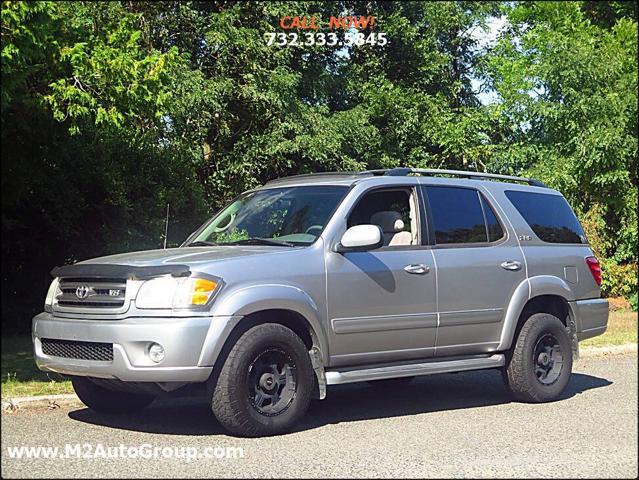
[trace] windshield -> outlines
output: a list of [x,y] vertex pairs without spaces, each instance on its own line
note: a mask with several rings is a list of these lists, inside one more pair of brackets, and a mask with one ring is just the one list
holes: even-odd
[[289,187],[260,190],[243,194],[216,215],[197,235],[190,239],[188,245],[240,244],[245,243],[291,246],[300,245],[310,245],[319,236],[334,210],[345,195],[348,188],[336,186],[307,186],[303,187]]

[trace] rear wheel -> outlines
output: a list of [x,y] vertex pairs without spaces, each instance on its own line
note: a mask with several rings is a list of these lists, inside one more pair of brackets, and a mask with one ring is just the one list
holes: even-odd
[[219,422],[230,432],[245,436],[257,436],[277,434],[288,430],[306,413],[314,385],[314,374],[307,349],[301,339],[291,330],[281,325],[269,323],[256,326],[250,329],[241,336],[231,350],[223,365],[215,385],[209,381],[212,409]]
[[151,395],[111,390],[98,385],[86,377],[72,377],[72,384],[75,392],[81,401],[88,407],[96,412],[105,413],[126,413],[138,411],[146,407],[154,400],[155,396]]
[[538,403],[556,400],[564,390],[570,378],[572,367],[572,346],[570,337],[563,323],[555,316],[545,313],[538,313],[530,316],[523,326],[518,337],[510,359],[503,373],[506,384],[515,399],[526,402]]

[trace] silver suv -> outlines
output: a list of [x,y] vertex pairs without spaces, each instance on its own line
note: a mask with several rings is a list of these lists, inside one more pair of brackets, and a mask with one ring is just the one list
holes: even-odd
[[484,369],[500,369],[508,389],[521,402],[544,402],[558,399],[568,382],[579,341],[605,332],[609,305],[600,296],[601,271],[578,221],[562,194],[533,179],[468,172],[400,168],[356,173],[325,173],[282,178],[240,195],[194,233],[178,248],[119,254],[55,268],[43,311],[33,319],[34,356],[40,369],[70,375],[79,398],[94,411],[120,413],[144,408],[160,393],[194,383],[206,385],[212,411],[222,425],[234,434],[254,436],[284,432],[303,416],[313,396],[325,398],[328,385],[361,382],[383,385],[403,384],[418,375]]

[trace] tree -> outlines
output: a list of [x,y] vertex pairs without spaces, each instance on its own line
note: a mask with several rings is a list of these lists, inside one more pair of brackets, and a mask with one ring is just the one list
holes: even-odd
[[601,254],[613,262],[607,266],[612,270],[615,264],[637,263],[637,23],[636,18],[619,17],[612,26],[591,22],[593,8],[574,2],[520,2],[506,8],[510,26],[488,59],[488,72],[503,102],[497,106],[510,125],[510,133],[504,145],[508,155],[494,160],[500,169],[523,169],[562,191],[585,219],[593,208],[603,217]]
[[[608,272],[620,270],[614,281],[624,288],[615,292],[607,281],[608,293],[625,293],[637,287],[626,275],[636,268],[637,203],[637,5],[624,2],[396,2],[343,0],[338,2],[308,1],[286,2],[2,2],[2,317],[17,329],[28,329],[24,319],[40,310],[52,266],[90,257],[162,246],[166,203],[172,205],[168,244],[176,246],[214,211],[238,193],[279,176],[309,172],[403,166],[471,169],[537,176],[566,194],[582,217]],[[280,31],[279,19],[285,15],[317,16],[326,23],[331,15],[376,16],[375,32],[386,32],[388,44],[349,47],[323,45],[278,47],[266,45],[265,33]],[[479,32],[498,16],[506,14],[508,27],[492,51],[480,47]],[[478,99],[477,80],[498,93],[499,101],[483,106]]]

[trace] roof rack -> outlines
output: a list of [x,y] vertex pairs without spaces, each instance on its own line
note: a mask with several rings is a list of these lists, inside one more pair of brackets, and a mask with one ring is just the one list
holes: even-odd
[[433,176],[444,175],[472,179],[485,179],[504,180],[514,182],[520,182],[539,187],[550,188],[545,184],[538,180],[531,178],[471,171],[450,170],[442,169],[426,169],[416,168],[399,167],[390,169],[377,169],[355,172],[356,171],[333,172],[321,172],[295,175],[291,176],[278,178],[268,181],[267,184],[271,184],[296,178],[324,176],[341,176],[345,177],[352,176],[406,176],[412,174],[417,174],[425,176]]
[[406,176],[410,174],[418,174],[426,176],[432,176],[445,175],[473,179],[488,179],[503,180],[526,183],[533,186],[548,188],[548,186],[539,180],[532,178],[514,176],[470,171],[466,171],[439,169],[429,169],[413,168],[397,167],[399,168],[387,169],[369,170],[361,173],[366,174],[389,176]]

